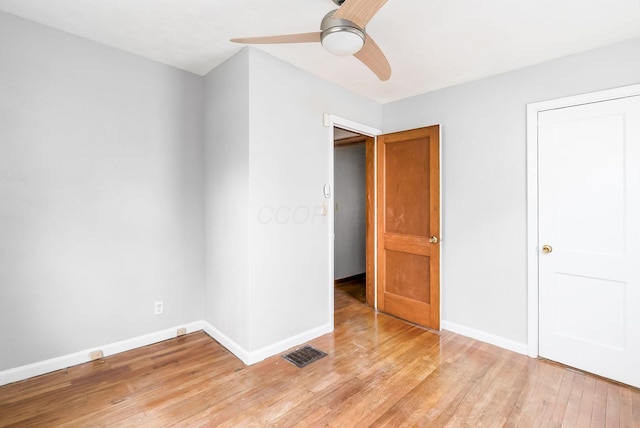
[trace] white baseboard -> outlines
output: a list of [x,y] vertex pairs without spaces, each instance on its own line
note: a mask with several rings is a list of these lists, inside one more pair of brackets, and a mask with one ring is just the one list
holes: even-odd
[[91,361],[89,354],[94,351],[101,349],[105,357],[134,349],[176,337],[178,328],[186,328],[187,333],[203,330],[246,364],[251,365],[322,335],[333,331],[332,325],[327,324],[305,332],[255,351],[248,351],[205,321],[199,321],[109,344],[88,349],[47,360],[6,370],[0,372],[0,386],[48,373]]
[[[89,353],[96,350],[102,350],[105,357],[141,347],[176,337],[177,328],[186,328],[187,333],[203,330],[247,365],[251,365],[325,334],[332,332],[334,328],[329,324],[312,329],[255,351],[248,351],[206,321],[198,321],[184,325],[113,343],[84,350],[63,356],[19,367],[6,370],[0,372],[0,386],[37,376],[90,361]],[[443,320],[441,324],[443,329],[525,355],[528,355],[528,344],[520,343],[461,325]]]
[[250,365],[254,363],[249,362],[249,352],[244,349],[243,347],[206,321],[202,321],[202,327],[203,331],[223,346],[238,358],[246,364]]
[[187,333],[202,330],[202,321],[198,321],[192,323],[186,324],[141,336],[136,337],[113,343],[84,350],[47,360],[2,371],[0,371],[0,386],[26,379],[91,361],[89,354],[94,351],[98,350],[102,350],[105,357],[162,341],[176,337],[178,328],[186,328]]
[[478,330],[454,323],[448,321],[442,320],[441,325],[442,329],[446,330],[487,343],[515,352],[526,355],[528,355],[528,344],[517,342],[494,335]]
[[247,365],[251,365],[256,363],[313,339],[333,331],[332,325],[328,324],[312,329],[255,351],[248,351],[217,329],[207,322],[203,321],[203,330],[227,349]]

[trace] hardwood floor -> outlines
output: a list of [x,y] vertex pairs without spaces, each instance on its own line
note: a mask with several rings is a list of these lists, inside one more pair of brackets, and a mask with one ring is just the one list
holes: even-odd
[[376,313],[365,305],[363,284],[351,283],[336,288],[335,332],[309,342],[329,355],[301,369],[277,356],[248,368],[203,332],[199,332],[20,382],[0,387],[0,426],[32,426],[36,427],[133,426],[337,426],[520,427],[640,427],[640,390],[572,371],[557,364],[533,359],[445,331],[440,333],[424,330],[387,315]]

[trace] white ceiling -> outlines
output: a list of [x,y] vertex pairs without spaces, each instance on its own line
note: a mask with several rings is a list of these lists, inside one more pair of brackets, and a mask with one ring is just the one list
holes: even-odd
[[[393,71],[390,81],[381,82],[354,57],[334,57],[317,44],[261,46],[264,51],[311,73],[376,101],[383,103],[534,64],[640,36],[640,0],[389,0],[367,26],[367,31],[387,55]],[[0,10],[203,76],[243,47],[228,41],[232,37],[272,35],[316,31],[324,14],[336,6],[330,0],[0,0]]]

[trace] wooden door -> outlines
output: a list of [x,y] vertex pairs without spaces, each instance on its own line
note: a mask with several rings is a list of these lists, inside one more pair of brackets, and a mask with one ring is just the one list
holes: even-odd
[[439,125],[425,128],[378,136],[378,180],[377,184],[378,264],[378,309],[407,320],[434,329],[440,329],[440,292],[439,288],[440,264],[440,180]]
[[540,112],[538,116],[539,250],[539,354],[543,357],[635,386],[640,386],[640,97],[636,96]]

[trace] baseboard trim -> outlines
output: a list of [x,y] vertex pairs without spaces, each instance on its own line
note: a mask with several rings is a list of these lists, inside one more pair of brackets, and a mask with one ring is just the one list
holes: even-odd
[[498,336],[451,322],[443,320],[442,319],[441,324],[442,329],[446,330],[487,343],[521,354],[528,355],[528,344],[517,342]]
[[362,274],[358,274],[343,278],[337,279],[334,280],[334,286],[338,286],[344,284],[357,281],[364,281],[366,278],[366,273],[360,273]]
[[176,337],[178,328],[186,328],[187,333],[203,330],[247,365],[251,365],[325,334],[332,332],[334,328],[329,324],[315,328],[252,352],[248,351],[207,322],[202,320],[148,334],[101,346],[94,347],[62,356],[10,369],[0,371],[0,386],[20,381],[91,361],[89,354],[94,351],[101,349],[105,357],[156,343]]
[[62,356],[26,365],[2,371],[0,371],[0,386],[48,373],[91,361],[89,354],[94,351],[98,350],[102,350],[105,357],[152,344],[177,337],[177,328],[186,328],[187,333],[203,330],[202,321],[197,321],[152,333],[101,346],[94,347]]
[[202,321],[202,330],[206,333],[238,358],[247,365],[251,365],[249,357],[249,352],[244,349],[243,347],[206,321]]
[[329,324],[324,325],[307,331],[255,351],[249,351],[207,322],[203,320],[203,330],[247,365],[252,365],[311,340],[333,331],[333,327]]

